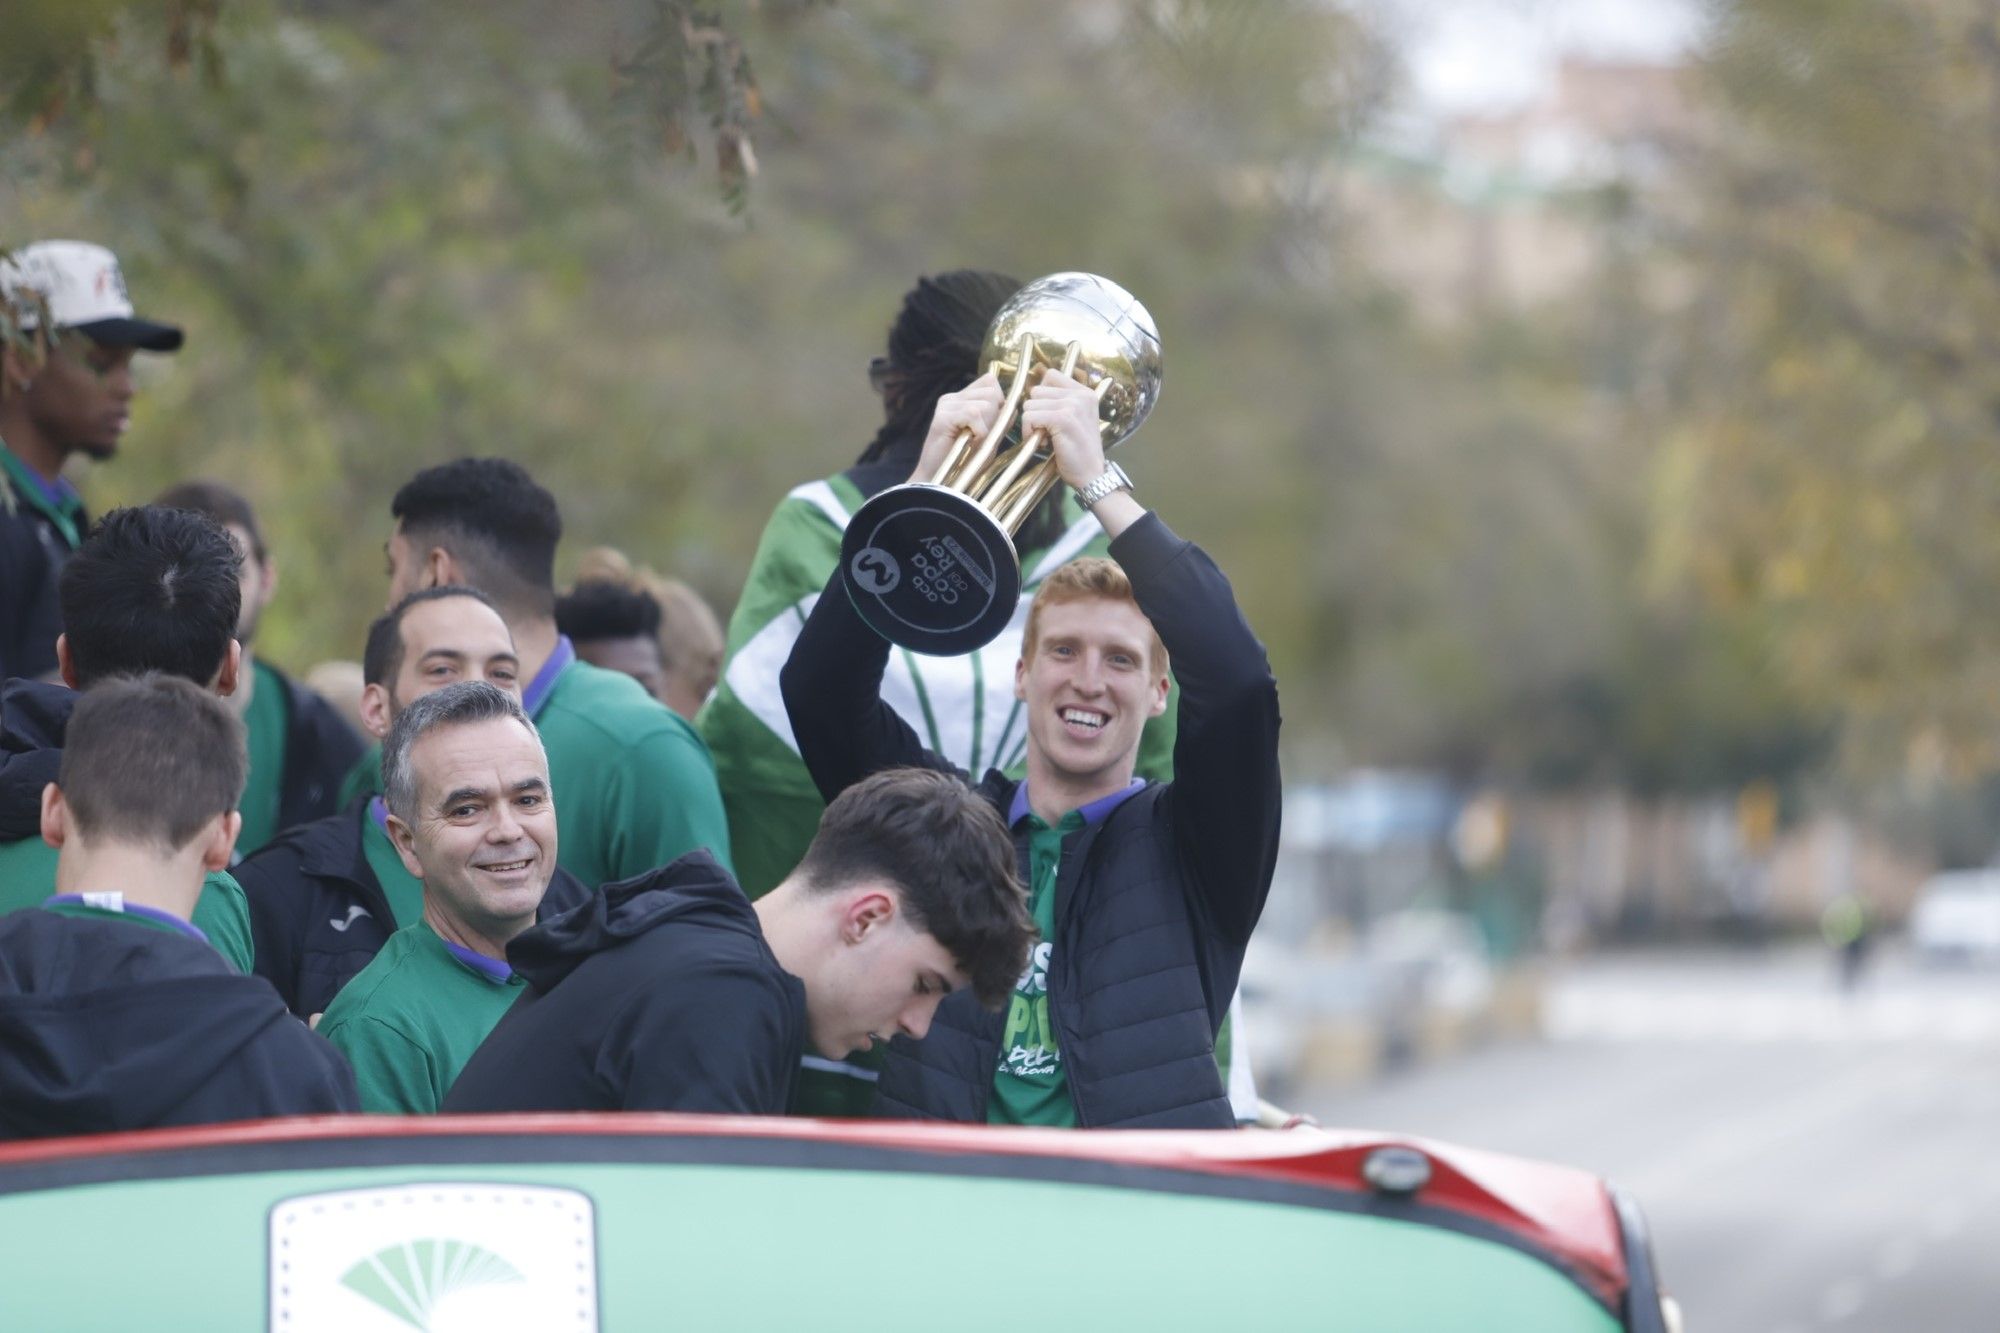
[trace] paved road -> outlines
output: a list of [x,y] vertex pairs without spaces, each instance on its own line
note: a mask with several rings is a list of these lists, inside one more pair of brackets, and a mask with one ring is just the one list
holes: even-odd
[[1491,1049],[1352,1089],[1309,1089],[1293,1099],[1327,1123],[1393,1129],[1585,1166],[1633,1192],[1652,1219],[1663,1277],[1686,1311],[1689,1333],[1911,1333],[2000,1333],[2000,973],[1934,973],[1887,955],[1852,999],[1835,994],[1823,954],[1796,951],[1761,954],[1644,955],[1574,964],[1551,979],[1543,1041]]

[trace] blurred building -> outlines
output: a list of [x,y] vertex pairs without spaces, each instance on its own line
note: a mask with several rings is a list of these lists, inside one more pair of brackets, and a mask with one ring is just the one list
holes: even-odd
[[1451,324],[1480,313],[1524,311],[1575,292],[1603,261],[1616,236],[1606,223],[1630,194],[1668,189],[1674,159],[1696,130],[1685,70],[1677,66],[1605,61],[1572,56],[1562,62],[1546,97],[1505,113],[1432,120],[1413,115],[1390,120],[1387,130],[1358,154],[1339,184],[1339,214],[1349,247],[1376,280],[1400,293],[1426,318]]

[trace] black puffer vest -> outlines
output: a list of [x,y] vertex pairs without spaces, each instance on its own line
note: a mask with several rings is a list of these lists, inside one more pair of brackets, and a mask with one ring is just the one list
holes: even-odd
[[[1245,947],[1200,920],[1199,899],[1184,882],[1171,831],[1172,783],[1149,787],[1116,807],[1103,822],[1067,834],[1057,881],[1056,945],[1051,957],[1050,1010],[1079,1124],[1099,1128],[1227,1128],[1236,1123],[1213,1055],[1215,1037],[1237,985]],[[889,1117],[984,1122],[1000,1053],[1005,1014],[984,1012],[968,990],[945,999],[922,1043],[899,1037],[890,1046],[877,1090],[876,1114]],[[1005,815],[1016,783],[993,771],[978,787]],[[1025,832],[1016,832],[1016,849],[1024,882],[1028,877],[1029,842]]]

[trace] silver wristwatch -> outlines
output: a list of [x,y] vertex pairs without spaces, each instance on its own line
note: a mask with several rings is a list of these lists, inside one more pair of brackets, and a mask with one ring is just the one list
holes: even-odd
[[1107,462],[1106,471],[1077,491],[1078,500],[1083,509],[1090,510],[1098,503],[1114,492],[1119,490],[1132,491],[1133,485],[1130,478],[1117,462]]

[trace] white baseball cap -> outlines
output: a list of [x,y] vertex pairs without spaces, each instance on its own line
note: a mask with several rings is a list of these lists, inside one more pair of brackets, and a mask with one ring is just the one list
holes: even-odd
[[173,352],[181,347],[185,337],[181,328],[136,317],[115,254],[100,245],[68,240],[33,242],[0,261],[0,292],[13,307],[21,328],[36,328],[41,314],[34,303],[21,299],[25,292],[40,294],[55,327],[74,329],[107,346],[129,346],[156,352]]

